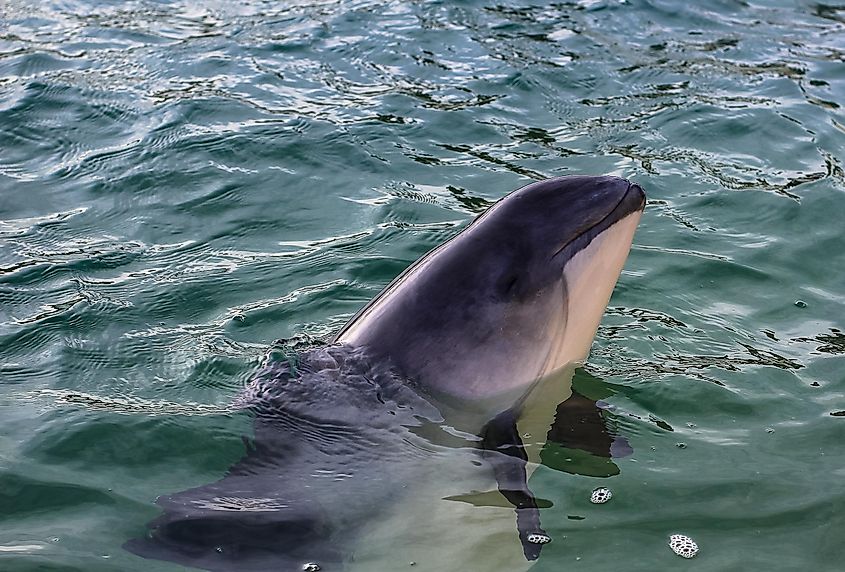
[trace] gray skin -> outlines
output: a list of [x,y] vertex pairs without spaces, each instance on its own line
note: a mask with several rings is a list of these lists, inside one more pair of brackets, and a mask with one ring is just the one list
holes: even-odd
[[[128,541],[124,547],[135,554],[213,571],[301,570],[306,562],[317,562],[323,571],[344,570],[368,524],[401,501],[415,482],[450,451],[461,450],[484,459],[477,472],[494,475],[500,492],[516,510],[516,527],[527,561],[538,558],[541,546],[530,540],[545,534],[540,526],[538,506],[526,483],[526,453],[516,427],[525,399],[538,379],[549,372],[554,340],[572,305],[565,276],[566,263],[616,222],[643,209],[645,196],[638,186],[614,177],[564,177],[532,184],[511,193],[454,238],[417,261],[353,318],[327,347],[310,350],[289,359],[269,359],[237,403],[255,416],[255,435],[244,457],[218,482],[158,498],[164,513],[149,524],[147,536]],[[579,448],[609,458],[613,436],[609,434],[593,401],[574,395],[571,408],[561,403],[549,435],[568,448]],[[597,420],[584,435],[584,414]]]
[[460,234],[421,258],[388,286],[341,330],[334,341],[368,349],[374,357],[388,358],[399,371],[443,401],[458,401],[461,406],[522,393],[527,385],[542,375],[558,323],[566,321],[567,291],[564,268],[568,261],[615,222],[642,209],[646,198],[640,186],[616,177],[578,177],[553,178],[518,189],[489,209]]

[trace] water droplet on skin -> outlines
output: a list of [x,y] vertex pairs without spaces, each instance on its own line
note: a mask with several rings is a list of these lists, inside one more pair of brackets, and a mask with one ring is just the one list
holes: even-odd
[[610,489],[603,487],[599,487],[594,490],[591,495],[590,500],[593,504],[601,504],[605,503],[611,499],[613,495]]
[[304,564],[302,567],[303,572],[318,572],[322,569],[320,567],[317,563],[311,562]]
[[676,442],[676,447],[681,448],[679,449],[684,449],[688,446],[686,444],[682,442],[678,442],[677,444]]
[[794,303],[795,306],[799,308],[805,308],[807,307],[807,303],[802,300],[796,300]]
[[698,553],[699,549],[698,545],[689,537],[681,534],[674,534],[670,536],[669,543],[670,548],[678,555],[684,558],[693,558]]
[[766,432],[770,434],[774,432],[775,430],[773,428],[769,427],[767,429],[766,427]]

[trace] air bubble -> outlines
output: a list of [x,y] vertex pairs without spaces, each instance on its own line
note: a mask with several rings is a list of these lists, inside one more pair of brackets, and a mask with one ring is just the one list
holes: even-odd
[[612,493],[610,489],[604,487],[601,487],[594,489],[591,495],[590,500],[593,504],[600,504],[605,503],[612,498]]
[[549,543],[552,538],[545,534],[534,533],[527,536],[527,541],[534,544],[540,544],[540,545]]
[[313,562],[308,562],[310,563],[303,564],[302,568],[303,572],[318,572],[322,569],[321,568],[317,563]]
[[699,549],[698,545],[689,537],[681,534],[674,534],[670,536],[669,545],[674,553],[684,558],[693,558],[698,553]]

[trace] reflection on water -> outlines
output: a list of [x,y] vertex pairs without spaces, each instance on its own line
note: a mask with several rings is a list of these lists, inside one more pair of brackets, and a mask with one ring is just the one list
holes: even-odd
[[825,333],[819,334],[812,338],[796,338],[794,341],[809,343],[816,343],[815,351],[828,354],[841,354],[845,353],[845,334],[840,330],[836,328],[830,328],[830,333]]
[[568,473],[596,477],[607,477],[618,475],[621,470],[612,459],[626,457],[634,453],[624,435],[619,435],[613,419],[619,414],[611,411],[603,401],[616,393],[611,387],[583,371],[578,369],[573,380],[572,395],[556,407],[555,417],[547,435],[540,457],[544,466]]

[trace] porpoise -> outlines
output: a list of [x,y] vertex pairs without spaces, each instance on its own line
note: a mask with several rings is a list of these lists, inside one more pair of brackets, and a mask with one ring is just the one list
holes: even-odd
[[[573,419],[600,418],[594,401],[569,391],[572,370],[584,361],[624,263],[645,204],[645,193],[637,184],[611,176],[567,176],[532,183],[508,194],[455,236],[417,260],[362,309],[325,345],[294,355],[270,356],[236,402],[254,417],[255,433],[244,456],[220,481],[158,498],[163,514],[149,524],[146,535],[125,543],[134,554],[213,571],[386,570],[413,563],[429,569],[467,569],[467,561],[489,571],[483,556],[494,554],[500,570],[511,570],[504,559],[534,562],[550,538],[540,524],[540,509],[551,504],[533,497],[527,479],[541,449],[527,446],[522,437],[564,440]],[[607,459],[613,455],[613,439],[599,421],[575,445]],[[477,549],[479,538],[495,549]]]

